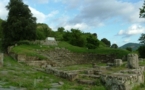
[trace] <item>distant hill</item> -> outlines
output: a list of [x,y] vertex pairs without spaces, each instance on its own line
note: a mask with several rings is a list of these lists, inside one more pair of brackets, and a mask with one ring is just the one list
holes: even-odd
[[127,47],[131,47],[133,49],[131,50],[136,50],[143,44],[135,43],[128,43],[118,48],[126,49]]

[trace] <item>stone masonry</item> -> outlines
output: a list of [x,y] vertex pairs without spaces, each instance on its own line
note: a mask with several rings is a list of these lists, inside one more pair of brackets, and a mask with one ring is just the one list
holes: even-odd
[[128,54],[127,57],[127,67],[131,69],[137,69],[139,66],[138,61],[139,63],[138,59],[138,55],[136,54]]
[[114,61],[114,65],[117,66],[121,66],[123,63],[121,59],[115,59]]

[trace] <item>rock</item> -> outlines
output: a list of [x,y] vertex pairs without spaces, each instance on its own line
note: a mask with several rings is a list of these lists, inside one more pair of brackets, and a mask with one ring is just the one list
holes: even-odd
[[123,64],[121,59],[115,59],[114,61],[114,65],[117,66],[121,66]]
[[61,85],[65,84],[61,81],[57,82]]
[[127,57],[127,67],[131,69],[137,69],[139,66],[139,64],[138,61],[139,63],[138,59],[138,55],[136,54],[128,54]]
[[107,66],[114,66],[114,63],[107,63]]

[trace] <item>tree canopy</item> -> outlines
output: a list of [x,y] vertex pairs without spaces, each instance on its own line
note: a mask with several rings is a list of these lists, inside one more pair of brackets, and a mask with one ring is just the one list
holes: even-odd
[[10,0],[10,1],[6,7],[9,11],[7,20],[4,22],[3,23],[3,29],[2,34],[3,32],[3,39],[2,37],[3,43],[3,47],[6,48],[9,46],[14,44],[21,40],[35,40],[36,38],[36,18],[34,17],[33,16],[29,8],[28,9],[28,5],[24,4],[22,0]]
[[111,46],[111,42],[105,38],[101,39],[101,41],[109,47]]
[[118,48],[117,44],[113,44],[112,43],[111,48]]

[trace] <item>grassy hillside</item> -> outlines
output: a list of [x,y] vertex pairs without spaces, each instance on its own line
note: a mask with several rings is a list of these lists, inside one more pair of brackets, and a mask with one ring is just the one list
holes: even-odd
[[42,56],[37,52],[35,51],[38,50],[36,51],[41,50],[39,51],[43,50],[41,51],[46,50],[50,50],[55,48],[56,47],[65,48],[73,52],[78,53],[89,53],[104,54],[115,54],[119,57],[117,58],[121,58],[122,56],[127,54],[128,52],[129,54],[129,51],[120,49],[116,49],[100,46],[99,48],[95,49],[88,49],[84,47],[83,48],[81,47],[74,46],[66,42],[60,42],[59,41],[58,46],[49,46],[37,45],[31,44],[33,45],[19,45],[13,48],[12,51],[16,53],[23,54],[25,54],[33,56],[37,56],[41,58],[43,58],[43,56]]

